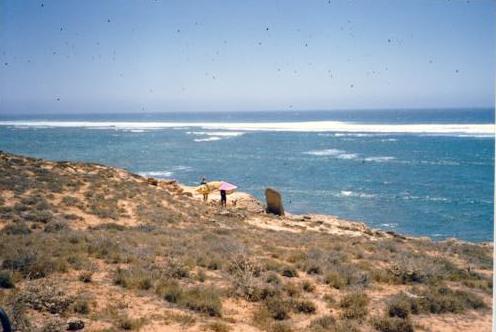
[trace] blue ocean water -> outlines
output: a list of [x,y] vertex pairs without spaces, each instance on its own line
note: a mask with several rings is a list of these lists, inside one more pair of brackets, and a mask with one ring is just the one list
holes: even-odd
[[[487,130],[487,124],[494,124],[494,111],[490,109],[458,109],[454,110],[403,110],[335,111],[224,113],[63,115],[42,116],[38,115],[0,116],[0,150],[56,160],[77,160],[103,163],[124,168],[144,175],[173,178],[187,184],[197,184],[203,175],[211,180],[222,179],[237,184],[241,191],[249,192],[261,199],[267,185],[282,191],[287,211],[298,213],[322,213],[365,222],[372,227],[414,235],[423,235],[438,239],[453,237],[471,241],[493,241],[494,136]],[[453,127],[453,124],[468,126]]]

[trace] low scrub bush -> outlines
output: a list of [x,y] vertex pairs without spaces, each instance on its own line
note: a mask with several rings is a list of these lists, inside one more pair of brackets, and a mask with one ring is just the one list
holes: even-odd
[[367,308],[369,300],[366,294],[362,292],[356,292],[345,295],[341,300],[339,305],[342,309],[341,316],[346,319],[363,319],[367,314]]
[[384,332],[414,332],[414,328],[412,323],[409,319],[405,319],[397,317],[392,317],[384,316],[386,317],[372,319],[371,323],[377,331]]
[[222,312],[222,304],[218,290],[211,288],[203,288],[183,289],[177,281],[167,281],[159,285],[157,292],[168,302],[173,303],[191,310],[206,314],[210,316],[215,316],[220,317]]

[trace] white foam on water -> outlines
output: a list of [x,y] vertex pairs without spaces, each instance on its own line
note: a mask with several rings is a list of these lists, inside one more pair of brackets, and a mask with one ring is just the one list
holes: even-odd
[[285,122],[235,122],[231,123],[221,122],[104,122],[82,121],[0,121],[0,126],[58,127],[68,128],[73,127],[94,128],[133,129],[148,129],[148,130],[169,128],[200,128],[208,130],[248,131],[297,132],[319,132],[354,133],[362,135],[385,133],[420,134],[467,135],[494,137],[495,124],[372,124],[351,122],[327,121]]
[[364,158],[365,161],[370,162],[387,162],[395,160],[397,158],[390,156],[376,156],[374,157],[368,157]]
[[390,156],[380,156],[362,157],[356,153],[350,153],[346,151],[337,149],[324,149],[322,150],[315,150],[304,152],[304,154],[316,156],[329,157],[333,157],[338,159],[347,160],[361,160],[369,162],[389,162],[394,160],[397,158]]
[[189,131],[185,134],[204,136],[212,136],[231,137],[236,137],[241,136],[245,134],[245,132],[225,131],[209,131],[211,132],[203,131]]
[[354,153],[343,153],[336,156],[339,159],[350,160],[357,159],[359,157],[358,154]]
[[385,227],[390,228],[395,228],[399,225],[396,223],[384,223],[382,224],[379,225]]
[[345,151],[337,149],[326,149],[322,150],[314,150],[306,152],[303,153],[305,154],[317,156],[337,156],[342,154],[346,152]]
[[150,171],[148,172],[139,172],[138,174],[144,177],[148,177],[165,178],[170,177],[175,173],[171,171]]
[[339,197],[349,197],[366,198],[372,198],[376,197],[376,195],[367,193],[350,191],[343,191],[345,190],[341,191],[336,195]]
[[179,166],[175,166],[171,168],[174,171],[183,171],[188,172],[186,171],[191,171],[193,168],[189,166],[177,165]]
[[222,139],[221,137],[213,136],[212,137],[204,138],[202,138],[194,139],[195,142],[206,142],[217,141]]

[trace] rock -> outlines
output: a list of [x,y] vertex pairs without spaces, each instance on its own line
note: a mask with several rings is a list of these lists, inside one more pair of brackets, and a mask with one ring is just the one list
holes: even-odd
[[80,330],[84,329],[85,325],[83,321],[78,319],[74,320],[72,320],[68,322],[67,332],[68,331],[73,331]]
[[158,180],[154,178],[147,178],[146,180],[148,184],[155,186],[159,185],[158,184]]
[[193,194],[190,192],[182,192],[182,195],[185,196],[189,197],[193,197]]
[[267,205],[266,208],[266,212],[281,216],[284,216],[284,211],[281,194],[277,191],[271,188],[267,188],[265,191],[266,201]]
[[265,211],[263,204],[254,197],[250,195],[243,193],[238,193],[236,197],[232,200],[233,206],[235,206],[239,209],[243,209],[250,212],[257,213],[261,213]]

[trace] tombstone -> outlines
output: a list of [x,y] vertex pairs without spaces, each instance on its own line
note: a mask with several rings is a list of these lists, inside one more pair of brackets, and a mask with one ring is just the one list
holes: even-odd
[[266,200],[266,212],[269,213],[275,214],[280,216],[284,216],[284,211],[281,194],[277,191],[271,188],[266,188],[265,192]]

